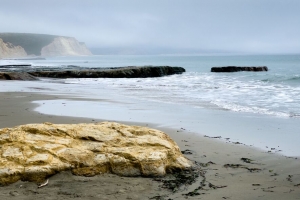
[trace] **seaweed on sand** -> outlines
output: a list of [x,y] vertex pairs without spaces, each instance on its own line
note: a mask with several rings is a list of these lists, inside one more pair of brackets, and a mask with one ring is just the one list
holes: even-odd
[[258,172],[262,170],[258,168],[250,168],[244,165],[238,164],[225,164],[224,167],[227,168],[242,168],[246,169],[250,172]]
[[[201,163],[195,162],[195,164],[192,168],[184,170],[181,170],[173,172],[173,174],[169,174],[168,176],[160,178],[155,178],[154,180],[161,182],[162,182],[162,186],[161,187],[169,190],[173,192],[174,193],[179,191],[183,186],[184,186],[187,190],[189,185],[190,186],[200,180],[201,178],[200,185],[191,191],[185,194],[181,194],[184,196],[196,196],[204,194],[206,194],[205,191],[221,188],[228,187],[226,186],[217,186],[207,181],[205,175],[208,169],[203,169],[203,167],[207,167],[212,164],[216,164],[211,161],[207,163]],[[161,200],[165,198],[164,196],[157,196],[150,198],[153,199],[157,199]],[[199,192],[202,191],[204,192]]]
[[174,192],[178,191],[178,190],[181,186],[190,185],[194,183],[200,175],[204,177],[205,171],[195,167],[191,167],[193,168],[182,170],[180,170],[175,172],[171,175],[169,175],[163,178],[155,178],[154,180],[164,183],[162,184],[162,188],[165,188]]

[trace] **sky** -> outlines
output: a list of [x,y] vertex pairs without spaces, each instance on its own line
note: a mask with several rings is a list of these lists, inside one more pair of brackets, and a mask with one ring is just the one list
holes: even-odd
[[41,33],[75,37],[80,41],[85,42],[89,48],[109,49],[136,50],[149,49],[162,52],[192,53],[207,52],[212,53],[217,52],[260,54],[277,54],[300,53],[300,0],[1,0],[0,13],[0,32]]

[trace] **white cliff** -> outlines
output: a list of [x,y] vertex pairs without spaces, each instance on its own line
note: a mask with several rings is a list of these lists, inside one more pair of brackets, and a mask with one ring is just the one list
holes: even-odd
[[84,43],[82,43],[78,42],[75,38],[69,37],[56,37],[53,41],[53,42],[46,46],[42,48],[41,52],[41,56],[71,56],[88,55],[92,55],[92,54],[89,50]]
[[22,57],[26,57],[27,55],[26,51],[20,46],[14,46],[14,45],[10,43],[5,43],[0,37],[0,59],[3,58],[13,58]]

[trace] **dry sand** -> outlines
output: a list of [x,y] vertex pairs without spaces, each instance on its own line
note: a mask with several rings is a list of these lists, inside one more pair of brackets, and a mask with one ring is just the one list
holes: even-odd
[[[13,199],[19,200],[24,199],[139,199],[245,199],[300,199],[300,161],[295,158],[290,158],[265,151],[259,150],[240,144],[236,144],[217,138],[209,138],[188,132],[184,129],[177,130],[162,128],[158,128],[171,136],[177,143],[182,151],[186,152],[185,156],[196,162],[199,176],[194,183],[180,187],[178,191],[174,193],[162,187],[162,182],[157,181],[152,178],[136,177],[121,177],[110,174],[106,174],[93,177],[81,177],[72,175],[70,172],[62,172],[49,178],[49,182],[47,186],[38,188],[36,183],[26,182],[20,181],[5,187],[0,187],[0,200]],[[9,127],[23,124],[48,122],[57,123],[76,123],[99,122],[100,120],[45,115],[33,111],[34,105],[30,101],[39,100],[56,99],[62,97],[27,93],[0,93],[0,128]],[[156,125],[137,123],[133,124],[157,128]],[[244,161],[250,161],[250,163],[245,162],[240,158],[248,158]]]

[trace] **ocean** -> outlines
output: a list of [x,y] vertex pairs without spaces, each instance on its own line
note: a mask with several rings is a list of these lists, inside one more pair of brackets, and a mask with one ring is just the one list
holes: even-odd
[[[34,102],[40,105],[36,111],[48,114],[87,117],[100,119],[154,123],[179,129],[185,129],[195,133],[212,137],[220,136],[223,140],[253,146],[274,153],[279,153],[289,156],[300,156],[300,148],[297,147],[300,140],[300,55],[277,55],[203,56],[175,56],[171,55],[149,56],[100,56],[63,57],[49,58],[45,60],[30,60],[21,62],[30,63],[35,67],[44,66],[52,67],[73,65],[83,67],[120,67],[125,66],[164,65],[185,67],[186,72],[182,74],[156,78],[120,79],[47,79],[37,82],[1,82],[1,91],[21,91],[73,95],[92,99],[92,101],[59,99],[48,102]],[[211,67],[228,66],[268,66],[269,72],[251,72],[217,73],[210,72]]]
[[[81,57],[65,58],[67,57],[54,58],[44,61],[37,61],[32,65],[49,66],[63,66],[72,65],[84,67],[109,67],[132,66],[159,65],[180,66],[185,68],[187,72],[182,75],[178,75],[160,78],[136,79],[99,79],[95,80],[85,79],[69,79],[64,82],[74,84],[86,84],[90,85],[95,84],[105,85],[129,96],[144,99],[151,101],[166,102],[177,104],[188,104],[195,107],[215,109],[221,109],[236,112],[244,112],[283,117],[300,117],[300,55],[271,56],[103,56]],[[246,66],[268,66],[269,72],[250,72],[228,73],[211,73],[210,68],[216,66],[229,66],[227,65]]]

